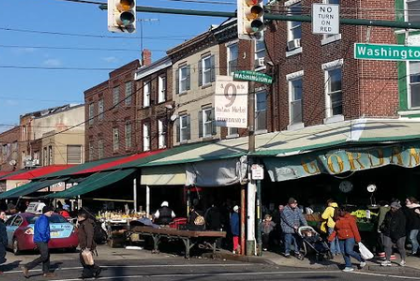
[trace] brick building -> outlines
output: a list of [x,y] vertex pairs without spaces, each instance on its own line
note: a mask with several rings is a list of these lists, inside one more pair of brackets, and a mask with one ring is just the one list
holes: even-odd
[[16,169],[16,167],[20,167],[20,162],[18,151],[19,153],[19,138],[20,130],[19,125],[15,127],[10,129],[0,134],[0,171],[12,171]]

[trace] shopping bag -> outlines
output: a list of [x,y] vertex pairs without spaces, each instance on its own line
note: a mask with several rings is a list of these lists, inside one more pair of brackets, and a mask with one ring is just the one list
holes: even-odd
[[361,256],[364,260],[368,260],[373,258],[375,256],[372,253],[363,243],[359,242],[358,245],[359,245],[359,249]]
[[94,261],[92,252],[88,250],[86,250],[86,249],[82,251],[82,256],[85,263],[85,264],[90,266],[94,265]]

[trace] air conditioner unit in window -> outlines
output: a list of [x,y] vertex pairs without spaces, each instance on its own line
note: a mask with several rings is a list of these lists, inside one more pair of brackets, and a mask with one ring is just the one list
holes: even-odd
[[40,164],[39,159],[34,159],[33,161],[33,165],[39,165]]
[[257,63],[258,66],[261,67],[265,66],[265,59],[263,56],[262,58],[258,58]]
[[287,44],[288,51],[290,51],[298,48],[301,47],[301,39],[294,39],[290,41]]

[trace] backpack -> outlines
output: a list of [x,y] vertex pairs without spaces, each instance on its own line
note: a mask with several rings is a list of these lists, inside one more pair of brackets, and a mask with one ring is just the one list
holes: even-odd
[[198,216],[194,219],[194,225],[196,225],[200,226],[205,225],[205,218],[196,212],[194,213]]
[[96,220],[94,222],[94,241],[98,244],[102,244],[106,243],[108,236],[108,235],[104,230],[101,225],[101,222]]

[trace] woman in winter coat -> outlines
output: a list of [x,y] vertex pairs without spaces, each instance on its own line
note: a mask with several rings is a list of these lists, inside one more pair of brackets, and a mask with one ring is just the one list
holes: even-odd
[[93,253],[96,249],[96,244],[94,240],[94,228],[95,222],[91,219],[86,211],[81,210],[78,215],[79,228],[78,231],[79,246],[81,251],[80,256],[80,260],[83,267],[82,278],[90,278],[94,277],[97,278],[101,272],[101,268],[94,263],[91,265],[86,264],[82,254],[86,250],[91,252],[93,258]]
[[419,243],[417,239],[418,234],[420,229],[420,217],[416,212],[416,210],[420,209],[420,206],[417,199],[413,197],[408,197],[405,202],[406,206],[402,208],[407,220],[406,221],[407,233],[409,234],[409,238],[412,246],[412,250],[411,255],[416,255],[418,251],[419,247]]
[[350,272],[355,269],[352,267],[351,256],[360,262],[360,267],[363,268],[366,264],[366,263],[357,252],[354,251],[355,243],[361,242],[361,238],[356,223],[356,219],[347,212],[344,208],[339,209],[334,230],[328,239],[331,243],[337,236],[339,240],[340,249],[344,259],[345,263],[345,268],[342,270],[345,272]]
[[393,202],[391,205],[391,209],[386,215],[384,221],[381,226],[380,229],[383,235],[383,240],[385,249],[386,259],[385,261],[381,263],[381,266],[391,266],[391,262],[390,260],[392,252],[392,245],[396,244],[399,252],[401,256],[401,260],[400,265],[403,266],[405,265],[406,252],[405,251],[406,229],[406,217],[401,209],[401,205],[397,202]]
[[[328,199],[330,200],[327,200],[327,207],[324,211],[321,216],[323,220],[325,220],[321,225],[321,231],[328,234],[329,236],[334,230],[335,224],[334,217],[335,213],[338,208],[338,204],[332,199]],[[337,237],[331,242],[330,243],[330,248],[332,255],[336,255],[341,253],[338,239]]]
[[239,254],[240,252],[239,243],[240,229],[239,212],[239,208],[238,206],[234,206],[233,208],[233,212],[231,215],[230,222],[232,235],[233,237],[233,254]]

